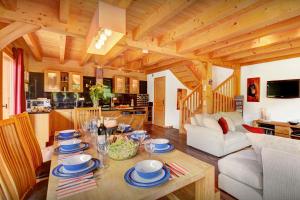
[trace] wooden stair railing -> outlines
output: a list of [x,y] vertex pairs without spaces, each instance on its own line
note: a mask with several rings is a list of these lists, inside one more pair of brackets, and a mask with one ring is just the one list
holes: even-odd
[[232,75],[229,77],[213,90],[213,113],[222,112],[227,112],[234,111],[234,99],[236,83],[236,80],[234,75]]
[[200,112],[202,108],[202,84],[199,84],[199,85],[195,87],[193,91],[188,95],[182,99],[180,101],[180,121],[179,125],[180,125],[179,129],[180,133],[184,133],[184,124],[187,123],[191,116],[198,112]]

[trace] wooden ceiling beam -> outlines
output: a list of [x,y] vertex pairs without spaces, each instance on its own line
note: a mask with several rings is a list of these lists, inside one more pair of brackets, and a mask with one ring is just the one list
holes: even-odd
[[248,50],[250,49],[263,47],[276,44],[279,43],[291,41],[300,38],[300,28],[296,28],[298,29],[295,29],[283,32],[276,33],[269,35],[264,36],[259,38],[247,41],[240,43],[224,48],[220,49],[216,51],[211,53],[211,58],[217,58],[226,56],[235,53]]
[[257,61],[262,61],[262,60],[274,58],[279,57],[291,55],[298,54],[300,54],[300,47],[295,47],[297,48],[294,48],[286,50],[278,51],[270,53],[263,54],[257,55],[252,56],[236,60],[235,62],[239,63],[243,65],[246,63]]
[[[75,20],[66,24],[59,21],[57,14],[57,10],[53,10],[51,7],[29,1],[22,1],[22,6],[24,7],[18,6],[21,7],[14,11],[10,10],[3,8],[5,7],[0,7],[0,21],[13,21],[25,23],[30,24],[41,27],[44,30],[61,34],[65,34],[69,36],[84,38],[87,34],[88,30],[82,27],[81,23]],[[26,8],[31,7],[40,12],[32,12]]]
[[119,3],[118,1],[117,6],[121,8],[125,8],[125,9],[129,7],[131,4],[133,0],[119,0]]
[[147,54],[147,55],[143,57],[143,64],[144,66],[148,66],[156,64],[160,62],[169,58],[170,58],[169,56],[158,54],[150,53],[152,54]]
[[36,35],[33,33],[29,33],[25,35],[23,35],[23,38],[25,41],[30,50],[31,51],[34,58],[39,61],[42,61],[42,57],[43,57],[41,48]]
[[258,60],[245,63],[242,64],[242,66],[251,65],[262,63],[270,62],[280,60],[290,59],[293,58],[300,57],[300,53],[295,53],[297,54],[293,54],[281,56],[268,58],[262,60]]
[[150,31],[157,27],[157,26],[162,24],[164,23],[174,16],[179,12],[187,7],[192,4],[195,0],[166,0],[164,4],[148,16],[143,22],[143,23],[133,30],[133,38],[134,40],[138,40],[140,39]]
[[165,70],[175,67],[185,66],[187,65],[191,65],[191,61],[189,61],[183,60],[185,61],[180,61],[174,62],[168,65],[165,65],[154,68],[149,70],[150,69],[147,69],[145,70],[146,74],[149,74]]
[[16,10],[17,8],[17,4],[18,0],[0,0],[0,3],[7,9],[12,10]]
[[80,65],[82,66],[89,61],[92,56],[92,54],[86,53],[86,51],[82,53],[83,55],[80,61]]
[[127,62],[131,62],[137,60],[138,60],[144,57],[146,55],[140,50],[130,50],[130,49],[126,51],[124,56],[125,56],[126,63]]
[[287,0],[283,2],[280,0],[274,0],[272,1],[267,1],[267,3],[239,16],[213,27],[189,37],[181,42],[177,42],[177,48],[178,52],[182,53],[186,53],[200,48],[204,48],[205,46],[209,46],[215,43],[253,31],[258,29],[299,15],[300,11],[300,5],[298,1],[292,0]]
[[0,50],[1,50],[6,46],[15,40],[22,36],[32,32],[36,31],[41,28],[40,27],[35,25],[19,22],[13,22],[0,30]]
[[224,21],[226,17],[230,17],[233,15],[239,15],[245,12],[247,8],[257,1],[249,0],[242,1],[240,0],[220,0],[222,1],[217,1],[211,6],[201,12],[196,16],[179,25],[175,28],[169,31],[163,35],[159,37],[159,46],[164,46],[173,42],[175,42],[200,30],[208,27],[211,25],[221,21]]
[[65,60],[66,42],[67,36],[65,35],[60,35],[59,38],[60,41],[59,46],[59,59],[61,64],[63,64]]
[[299,39],[288,42],[285,42],[277,44],[266,46],[268,47],[262,47],[248,50],[236,53],[223,58],[222,59],[226,61],[232,61],[252,56],[269,53],[279,51],[286,50],[298,47],[300,47],[300,39]]
[[289,30],[294,29],[300,27],[300,16],[298,16],[290,19],[279,22],[262,28],[242,35],[238,37],[234,37],[227,40],[222,41],[207,47],[203,48],[200,49],[196,51],[196,55],[201,55],[226,47],[239,43],[249,40],[255,39],[261,37],[271,34],[275,33]]
[[116,57],[117,57],[124,53],[127,49],[127,47],[123,46],[122,46],[117,45],[113,47],[107,54],[102,56],[103,55],[95,55],[95,60],[97,64],[102,65],[107,65],[110,61]]
[[69,19],[70,7],[70,0],[60,0],[59,5],[59,18],[60,22],[64,23],[68,23]]

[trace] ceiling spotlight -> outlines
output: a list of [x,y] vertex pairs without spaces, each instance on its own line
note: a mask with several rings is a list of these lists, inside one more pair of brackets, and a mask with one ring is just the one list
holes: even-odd
[[102,46],[98,41],[95,45],[96,50],[97,49],[100,49]]
[[112,31],[109,29],[104,29],[104,34],[107,36],[111,36],[112,35]]
[[147,49],[142,49],[142,53],[147,54],[149,53],[149,50]]
[[107,36],[105,34],[101,34],[100,37],[99,41],[100,40],[104,41],[103,42],[107,40]]

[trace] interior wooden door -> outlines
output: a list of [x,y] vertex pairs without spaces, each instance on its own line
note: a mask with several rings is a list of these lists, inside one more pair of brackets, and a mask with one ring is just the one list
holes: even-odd
[[2,94],[2,106],[1,104],[2,112],[2,116],[1,114],[2,119],[8,119],[11,114],[12,116],[13,112],[13,66],[13,59],[6,54],[4,53],[1,55],[3,56],[2,59],[2,82],[1,86]]
[[165,125],[165,77],[154,78],[154,124],[160,126],[164,127]]

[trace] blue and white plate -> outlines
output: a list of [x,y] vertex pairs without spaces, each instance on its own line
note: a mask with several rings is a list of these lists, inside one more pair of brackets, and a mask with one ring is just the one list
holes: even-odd
[[149,188],[161,185],[165,183],[169,180],[170,176],[170,170],[164,166],[162,171],[161,174],[156,177],[152,179],[144,179],[139,176],[135,170],[135,167],[131,168],[125,173],[124,178],[127,183],[132,186],[144,188]]
[[66,154],[79,152],[85,150],[89,148],[89,144],[85,142],[83,142],[81,143],[79,148],[71,149],[64,149],[63,147],[59,147],[55,148],[54,152],[60,154]]
[[174,149],[174,145],[169,143],[167,147],[163,148],[159,148],[158,150],[158,148],[154,148],[154,153],[166,153],[172,151]]
[[57,140],[70,140],[71,139],[80,137],[82,135],[78,132],[75,132],[72,136],[68,137],[60,136],[62,135],[58,135],[54,138]]
[[[134,133],[130,135],[130,138],[134,140],[139,140],[139,134]],[[145,134],[145,138],[143,139],[146,139],[150,137],[148,134]]]
[[72,178],[81,176],[91,172],[97,169],[100,165],[100,161],[97,159],[93,158],[90,162],[88,166],[85,168],[80,170],[74,171],[73,170],[71,171],[64,169],[63,165],[61,164],[56,167],[52,170],[52,175],[57,177],[66,178]]

